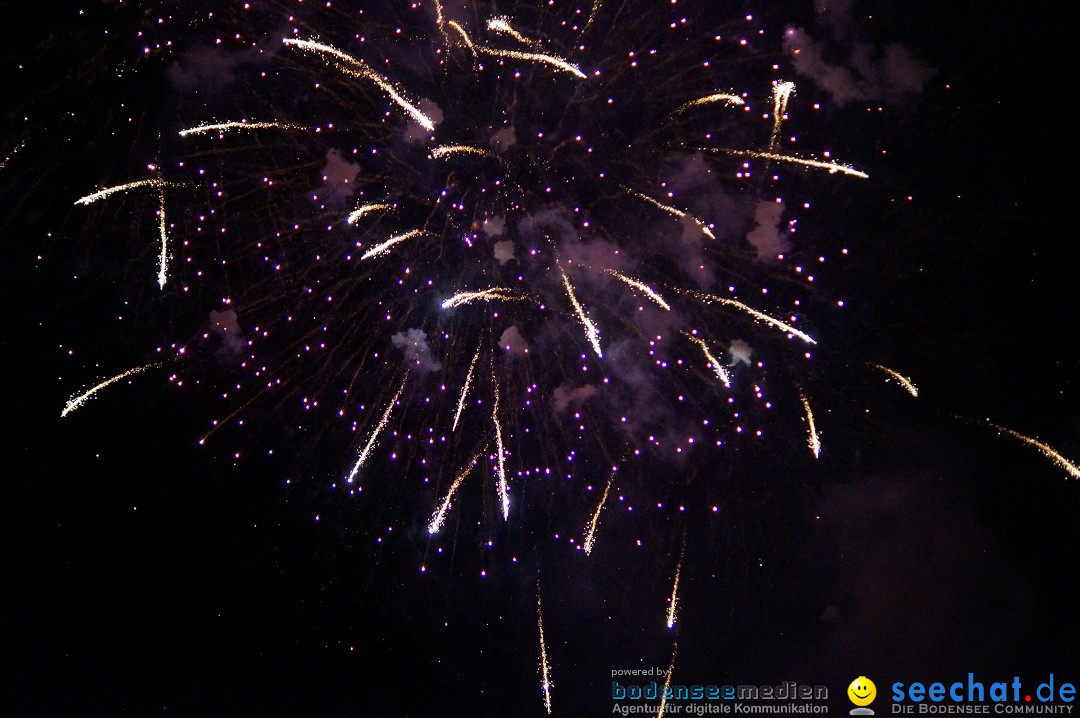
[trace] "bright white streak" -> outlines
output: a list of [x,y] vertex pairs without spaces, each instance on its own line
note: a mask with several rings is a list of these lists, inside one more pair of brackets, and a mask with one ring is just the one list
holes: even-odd
[[578,301],[568,278],[565,272],[560,268],[561,273],[564,286],[570,300],[585,330],[586,336],[598,357],[603,359],[603,355],[600,343],[600,336],[599,331],[596,326],[586,314],[582,306]]
[[483,454],[488,448],[485,446],[473,456],[469,463],[459,473],[452,483],[447,493],[438,509],[434,512],[428,524],[427,530],[430,535],[434,535],[440,531],[445,521],[446,515],[451,505],[451,501],[453,496],[463,481],[477,464]]
[[1080,479],[1080,467],[1067,460],[1064,456],[1040,440],[1022,434],[1006,427],[987,421],[986,423],[1000,433],[1004,433],[1036,449],[1060,468],[1064,470],[1075,479]]
[[159,206],[158,215],[159,223],[160,245],[158,279],[159,287],[163,289],[167,280],[168,256],[168,240],[166,228],[165,203],[165,198],[164,191],[159,191]]
[[481,348],[478,344],[477,350],[470,364],[467,374],[459,399],[453,422],[452,431],[456,430],[472,380],[474,368],[480,355]]
[[0,161],[0,169],[1,171],[12,158],[16,154],[25,146],[26,142],[25,139],[18,144],[4,160]]
[[674,579],[672,592],[666,618],[666,624],[668,629],[672,629],[676,621],[677,613],[678,590],[681,574],[681,567],[683,562],[685,551],[685,545],[681,552]]
[[101,199],[116,193],[123,192],[142,187],[150,186],[159,188],[167,186],[169,184],[159,178],[149,178],[106,188],[80,198],[73,204],[80,205],[88,205]]
[[521,299],[521,295],[510,288],[498,287],[490,288],[473,292],[469,291],[460,292],[445,300],[440,306],[444,309],[458,307],[476,301],[513,301]]
[[494,32],[507,35],[525,45],[532,47],[536,47],[540,44],[526,37],[510,25],[508,17],[494,17],[489,20],[487,24],[487,28]]
[[384,203],[375,203],[361,206],[349,214],[346,220],[347,224],[354,224],[367,214],[378,212],[388,211],[392,209],[392,205]]
[[830,162],[806,159],[788,155],[770,152],[763,152],[751,150],[743,150],[718,148],[711,150],[737,156],[744,156],[792,163],[814,168],[827,170],[830,174],[841,173],[865,179],[869,179],[869,175],[851,166]]
[[708,237],[715,240],[716,238],[710,228],[701,220],[688,214],[684,211],[672,206],[664,204],[657,200],[649,196],[628,188],[623,188],[628,192],[647,202],[676,217],[681,219],[688,216],[701,230]]
[[508,487],[505,473],[504,452],[502,429],[498,416],[500,396],[494,375],[493,374],[494,397],[492,417],[495,429],[498,464],[498,480],[497,485],[504,521],[508,520],[509,512],[509,504]]
[[804,408],[808,424],[808,444],[815,458],[819,458],[821,448],[820,439],[816,429],[814,417],[808,400],[805,395],[799,395]]
[[586,555],[590,555],[595,543],[595,536],[600,515],[608,497],[615,475],[614,468],[600,500],[587,528],[587,534],[584,542],[583,549]]
[[346,478],[346,483],[352,484],[358,472],[366,462],[377,443],[377,439],[388,423],[395,404],[398,400],[405,386],[407,376],[403,380],[398,390],[388,404],[380,420],[372,431],[368,441],[360,453],[354,465]]
[[547,714],[551,715],[551,691],[552,685],[550,681],[550,667],[547,655],[546,644],[544,634],[542,614],[541,599],[538,590],[537,597],[537,607],[538,625],[540,648],[540,659],[541,687],[545,707]]
[[732,105],[741,106],[745,104],[744,100],[738,95],[723,93],[716,93],[687,102],[675,109],[672,115],[691,108],[708,104],[719,102],[725,102]]
[[473,54],[474,59],[477,53],[475,46],[465,30],[456,21],[450,20],[447,24],[461,35],[465,44]]
[[73,411],[81,407],[100,390],[112,384],[133,375],[161,365],[157,363],[150,364],[130,369],[100,383],[83,393],[73,397],[69,400],[62,411],[60,416],[64,417]]
[[883,365],[877,364],[870,365],[884,372],[901,384],[901,385],[912,397],[918,397],[918,392],[917,388],[910,379],[904,376],[892,369]]
[[385,254],[394,246],[400,243],[418,236],[426,234],[423,230],[416,229],[402,234],[392,236],[386,241],[374,246],[361,256],[361,260],[365,260]]
[[437,159],[453,154],[467,154],[486,157],[493,157],[492,153],[481,148],[465,145],[442,145],[432,149],[430,154],[432,158]]
[[345,64],[337,64],[338,69],[348,75],[369,80],[373,82],[418,123],[428,131],[433,131],[435,127],[433,122],[417,107],[402,96],[396,88],[366,64],[337,48],[310,40],[300,40],[288,38],[284,38],[283,43],[288,46],[293,46],[306,51],[331,57]]
[[731,388],[731,383],[730,376],[721,362],[717,360],[704,340],[688,332],[683,332],[685,336],[698,345],[703,352],[708,362],[716,375],[726,388]]
[[640,281],[624,275],[617,271],[612,269],[607,269],[608,273],[614,276],[630,286],[642,292],[666,311],[670,311],[670,305],[651,287]]
[[668,695],[677,653],[678,645],[676,642],[673,646],[673,651],[666,676],[665,681],[664,688],[661,694],[661,701],[655,718],[662,718],[666,709],[666,695]]
[[221,123],[205,124],[179,131],[179,136],[183,137],[200,134],[204,134],[216,132],[221,133],[236,129],[254,130],[261,129],[274,129],[303,130],[307,128],[296,125],[274,122],[260,122],[231,121]]
[[757,319],[793,335],[809,344],[818,343],[811,336],[782,321],[777,319],[735,300],[699,292],[687,291],[685,292],[696,296],[706,301],[715,302],[734,307],[749,314]]
[[795,84],[789,81],[785,82],[773,81],[773,112],[774,120],[769,147],[771,151],[778,141],[781,124],[785,115],[789,99],[795,88]]
[[587,79],[587,75],[576,66],[559,57],[541,53],[530,53],[483,46],[478,46],[478,50],[486,54],[498,57],[548,64],[560,70],[574,75],[582,79]]

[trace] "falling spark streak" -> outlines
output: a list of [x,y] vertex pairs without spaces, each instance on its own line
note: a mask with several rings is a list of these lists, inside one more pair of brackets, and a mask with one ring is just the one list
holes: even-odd
[[397,104],[418,123],[428,131],[434,131],[434,123],[420,109],[410,102],[390,83],[364,63],[348,54],[334,47],[310,40],[303,40],[284,38],[283,43],[288,46],[293,46],[306,51],[331,57],[345,64],[336,64],[337,68],[344,73],[359,78],[370,80],[381,89]]
[[624,275],[617,271],[612,269],[607,269],[608,273],[647,295],[652,300],[666,311],[671,311],[670,305],[651,287],[640,281]]
[[666,697],[669,693],[670,686],[678,648],[678,643],[673,644],[673,651],[668,670],[666,675],[664,687],[656,718],[662,718],[666,709]]
[[427,528],[429,535],[434,535],[440,531],[445,521],[446,515],[451,506],[451,501],[455,493],[463,481],[477,465],[483,453],[487,451],[486,445],[472,457],[470,461],[459,473],[452,483],[440,506],[432,515]]
[[794,82],[783,82],[773,81],[773,117],[774,121],[769,146],[770,150],[774,149],[779,137],[780,127],[787,109],[787,105],[791,95],[795,88]]
[[668,629],[672,629],[676,621],[677,612],[678,590],[681,574],[681,567],[683,562],[685,551],[685,544],[681,551],[674,579],[672,592],[666,618],[666,624]]
[[871,366],[884,372],[901,384],[902,386],[912,397],[918,397],[918,392],[917,388],[911,380],[892,369],[883,365],[877,364],[871,364]]
[[434,0],[434,4],[436,12],[436,23],[445,45],[449,45],[449,38],[445,31],[444,22],[445,23],[442,5],[440,0]]
[[757,319],[793,335],[810,344],[818,343],[811,336],[782,321],[777,319],[735,300],[690,290],[679,290],[709,302],[714,302],[734,307],[749,314]]
[[731,387],[731,381],[730,376],[724,367],[711,352],[708,346],[704,340],[694,335],[687,332],[683,332],[684,335],[699,346],[702,350],[708,362],[716,375],[727,389]]
[[821,447],[819,436],[817,432],[814,418],[809,401],[805,395],[799,395],[804,407],[808,423],[809,431],[808,444],[815,458],[819,458]]
[[572,74],[582,79],[587,79],[587,75],[576,66],[559,57],[541,53],[530,53],[484,46],[479,46],[477,50],[492,56],[547,64],[565,72]]
[[389,402],[380,420],[372,431],[368,441],[360,453],[354,465],[346,478],[346,483],[352,484],[359,471],[366,462],[370,456],[377,443],[377,439],[388,423],[395,404],[400,397],[403,391],[407,377],[406,375],[394,396]]
[[715,240],[716,238],[710,228],[701,220],[688,214],[684,211],[672,206],[664,204],[657,200],[649,196],[625,187],[625,191],[643,200],[652,204],[658,208],[680,219],[687,217],[693,221],[701,230],[708,237]]
[[158,178],[148,178],[106,188],[80,198],[73,203],[77,205],[88,205],[113,194],[147,186],[162,188],[170,184]]
[[168,240],[166,228],[165,203],[165,198],[164,191],[159,191],[159,208],[158,215],[159,223],[160,245],[158,279],[159,287],[163,290],[167,280],[168,256]]
[[474,368],[480,355],[481,347],[479,345],[470,364],[455,413],[452,429],[454,432],[456,430],[472,380]]
[[455,21],[452,20],[447,23],[449,26],[460,34],[465,44],[469,49],[475,58],[477,51],[475,46],[465,30]]
[[499,287],[494,287],[474,292],[467,291],[456,294],[444,301],[440,306],[444,309],[458,307],[476,301],[513,301],[523,299],[523,295],[509,288]]
[[366,215],[371,213],[388,211],[392,209],[392,205],[383,203],[375,203],[361,206],[349,214],[346,220],[347,224],[354,224]]
[[205,124],[179,131],[179,136],[184,137],[199,134],[204,134],[216,132],[221,133],[231,130],[238,129],[254,130],[265,129],[306,130],[306,128],[296,125],[274,122],[260,122],[231,121],[221,123]]
[[718,148],[708,150],[714,152],[720,152],[737,156],[743,156],[787,162],[814,168],[827,170],[831,174],[838,172],[868,180],[869,175],[849,165],[805,159],[793,156],[770,152],[763,152],[751,150],[745,150]]
[[494,17],[488,21],[487,28],[494,32],[507,35],[525,45],[532,47],[539,47],[539,43],[526,37],[510,25],[508,18],[504,17]]
[[586,336],[598,357],[603,359],[603,354],[600,343],[600,335],[598,329],[586,314],[582,306],[578,301],[568,278],[565,272],[560,267],[563,283],[569,298],[585,330]]
[[494,157],[492,153],[481,148],[467,145],[442,145],[432,149],[430,155],[432,158],[437,159],[453,154],[467,154],[486,157]]
[[588,19],[581,31],[581,35],[588,31],[594,22],[595,18],[602,6],[602,0],[593,0],[593,1]]
[[504,460],[504,449],[501,424],[498,419],[500,396],[494,374],[492,380],[494,387],[494,398],[492,416],[495,430],[498,465],[498,480],[497,484],[504,521],[509,519],[509,499]]
[[1028,445],[1033,447],[1075,479],[1080,479],[1080,467],[1072,463],[1061,454],[1045,443],[1035,438],[1027,436],[1006,427],[987,421],[986,423],[1000,433],[1006,434]]
[[130,369],[100,383],[83,393],[70,399],[65,406],[60,415],[62,418],[82,406],[99,391],[112,384],[132,375],[160,366],[158,362]]
[[541,600],[538,589],[537,598],[537,609],[540,651],[541,690],[542,690],[545,708],[547,713],[551,715],[551,691],[552,685],[550,681],[550,667],[547,655],[546,645],[544,634],[541,603]]
[[25,146],[26,142],[27,141],[23,140],[16,146],[12,150],[9,155],[0,162],[0,170],[2,170],[13,157]]
[[594,513],[587,529],[587,533],[583,548],[586,555],[590,555],[595,543],[595,536],[601,511],[604,507],[615,477],[616,470],[613,470],[610,476],[600,501]]
[[691,108],[708,104],[719,102],[724,102],[738,106],[742,106],[746,103],[740,96],[726,93],[716,93],[687,102],[675,109],[671,114],[676,114]]
[[401,234],[392,236],[388,240],[373,247],[366,252],[361,256],[361,260],[365,260],[385,254],[394,246],[405,241],[423,235],[428,234],[422,230],[417,229]]

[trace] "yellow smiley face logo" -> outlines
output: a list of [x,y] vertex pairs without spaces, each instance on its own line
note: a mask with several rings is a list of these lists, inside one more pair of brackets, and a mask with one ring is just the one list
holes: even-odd
[[849,685],[847,692],[849,698],[854,705],[862,707],[871,704],[876,696],[876,686],[872,681],[864,676],[860,676]]

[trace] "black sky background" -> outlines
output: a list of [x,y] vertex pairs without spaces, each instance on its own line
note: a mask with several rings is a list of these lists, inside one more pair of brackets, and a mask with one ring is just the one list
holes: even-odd
[[[828,684],[843,711],[842,688],[859,673],[879,681],[947,680],[967,673],[1080,680],[1077,619],[1080,485],[1032,451],[967,420],[988,417],[1049,442],[1071,458],[1080,457],[1080,356],[1075,349],[1078,262],[1070,177],[1076,150],[1068,111],[1069,21],[1050,6],[1012,7],[874,2],[875,31],[906,42],[939,70],[921,98],[881,118],[872,139],[889,150],[874,176],[883,189],[867,206],[848,206],[856,258],[841,281],[859,318],[851,350],[916,376],[922,396],[912,403],[883,388],[869,417],[844,431],[859,442],[795,496],[749,498],[737,515],[747,523],[722,538],[741,555],[762,554],[770,568],[755,574],[749,560],[688,555],[723,570],[698,575],[684,587],[676,676],[683,682],[799,681]],[[73,422],[60,422],[58,412],[77,381],[59,344],[94,335],[86,309],[111,291],[66,277],[113,260],[117,283],[129,273],[119,249],[90,261],[85,248],[43,238],[50,214],[109,172],[110,154],[74,145],[41,153],[33,139],[0,173],[0,278],[8,310],[3,326],[5,428],[0,476],[0,713],[15,715],[466,715],[540,715],[533,576],[507,573],[484,583],[460,576],[421,577],[409,542],[373,552],[357,538],[345,512],[279,480],[282,462],[254,459],[234,470],[226,448],[192,449],[206,422],[183,394],[140,383],[126,400],[99,399]],[[547,568],[560,577],[545,598],[545,625],[554,667],[556,715],[608,715],[610,669],[668,663],[672,635],[660,629],[644,577],[648,564],[566,562]],[[4,81],[46,108],[119,52],[75,22],[57,21],[27,7],[10,12]],[[149,323],[110,340],[121,356],[136,356],[160,328]],[[97,83],[104,108],[129,89],[121,80]],[[109,23],[131,11],[108,3],[87,8]],[[800,472],[765,456],[763,472]],[[11,104],[4,103],[5,133],[18,133]],[[866,125],[849,109],[836,113],[836,122]],[[309,520],[312,506],[327,509],[325,524]],[[94,139],[94,127],[80,126],[71,132]],[[910,193],[915,212],[894,205]],[[22,138],[5,134],[4,149]]]

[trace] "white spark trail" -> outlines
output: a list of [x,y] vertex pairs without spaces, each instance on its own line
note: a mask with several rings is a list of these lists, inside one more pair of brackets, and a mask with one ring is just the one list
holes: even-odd
[[705,341],[699,337],[688,332],[683,332],[684,335],[699,346],[703,352],[707,361],[719,380],[723,383],[726,388],[731,388],[731,378],[723,364],[713,355],[709,347]]
[[476,59],[477,51],[475,46],[471,39],[463,27],[455,21],[452,20],[447,23],[449,26],[460,34],[465,44]]
[[79,395],[73,397],[69,400],[60,414],[61,418],[80,408],[99,391],[111,385],[128,377],[145,371],[160,366],[159,362],[145,365],[133,368],[106,380],[98,384]]
[[413,119],[428,131],[434,131],[435,124],[414,104],[404,97],[398,89],[362,61],[334,47],[311,40],[284,38],[282,43],[305,51],[329,57],[337,60],[336,67],[345,74],[373,82]]
[[563,284],[573,307],[579,318],[585,330],[586,336],[598,357],[603,359],[603,354],[600,343],[600,333],[596,326],[588,316],[576,297],[571,284],[565,272],[560,268]]
[[167,280],[168,258],[169,260],[168,245],[167,226],[165,210],[165,195],[163,190],[159,190],[159,208],[158,212],[160,243],[158,278],[159,288],[163,290]]
[[389,211],[393,208],[392,205],[384,203],[375,203],[361,206],[349,214],[346,220],[347,224],[355,224],[362,218],[368,214]]
[[416,229],[408,232],[392,236],[387,240],[379,244],[374,246],[361,256],[361,260],[365,260],[388,253],[391,248],[398,244],[418,236],[427,235],[428,233],[422,230]]
[[656,718],[663,718],[666,708],[666,697],[669,693],[669,689],[671,684],[672,676],[677,654],[678,645],[676,642],[673,646],[673,652],[666,675],[664,686],[661,695],[662,696]]
[[626,187],[623,189],[633,195],[680,219],[687,217],[695,223],[703,233],[711,239],[716,239],[715,235],[707,225],[700,219],[691,215],[680,209],[663,203],[649,196]]
[[73,203],[77,205],[88,205],[92,203],[116,193],[124,192],[143,187],[150,187],[163,188],[170,184],[156,177],[131,182],[102,189],[98,191],[80,198]]
[[916,385],[908,378],[902,375],[898,372],[890,368],[880,364],[873,363],[871,366],[885,373],[898,382],[911,396],[918,397],[918,391]]
[[508,35],[522,44],[534,48],[539,47],[540,43],[523,35],[517,30],[510,25],[509,18],[503,17],[492,17],[487,24],[487,29],[500,34]]
[[497,487],[504,521],[508,520],[510,503],[508,492],[508,484],[506,479],[504,450],[502,428],[498,418],[500,395],[494,374],[492,380],[494,388],[494,398],[492,416],[495,430],[498,467],[498,476]]
[[632,287],[642,292],[666,311],[670,311],[671,307],[652,287],[634,278],[624,275],[617,271],[609,268],[607,272]]
[[813,414],[809,401],[805,395],[799,395],[804,408],[808,424],[808,444],[815,458],[819,458],[821,449],[820,439],[817,431]]
[[705,301],[718,303],[736,308],[752,316],[757,319],[799,338],[810,345],[818,343],[811,336],[780,320],[770,316],[736,300],[690,290],[680,290]]
[[1065,471],[1074,479],[1080,479],[1080,468],[1050,446],[1035,438],[1025,435],[987,420],[986,424],[998,431],[1014,438],[1036,449],[1057,466]]
[[432,515],[429,521],[427,529],[429,535],[434,535],[440,531],[445,521],[447,512],[451,507],[452,498],[461,484],[477,465],[482,455],[488,450],[485,444],[471,459],[455,478],[442,502]]
[[743,98],[737,95],[725,93],[716,93],[684,103],[674,110],[671,114],[676,114],[691,108],[719,102],[724,102],[736,106],[742,106],[746,104]]
[[541,600],[538,588],[537,597],[537,610],[540,652],[541,689],[546,712],[550,715],[552,710],[551,705],[551,690],[553,686],[550,680],[550,665],[548,660],[546,644],[544,635]]
[[389,402],[380,420],[373,429],[368,441],[360,453],[354,465],[346,478],[346,483],[352,484],[357,474],[370,457],[373,450],[376,446],[378,438],[389,422],[394,406],[402,394],[407,378],[407,374],[394,396]]
[[258,130],[265,129],[306,130],[307,128],[297,125],[275,122],[250,122],[242,120],[217,123],[208,123],[179,131],[179,136],[183,137],[201,134],[222,133],[232,130]]
[[477,291],[466,291],[460,292],[445,300],[440,306],[444,309],[455,308],[476,301],[515,301],[524,299],[524,295],[510,288],[500,287],[493,287]]
[[441,145],[432,149],[430,154],[433,159],[439,159],[454,154],[465,154],[486,157],[494,157],[493,153],[478,147],[467,145]]
[[785,82],[773,81],[773,117],[774,121],[770,139],[769,149],[773,150],[778,140],[781,124],[783,120],[791,94],[794,92],[795,84],[789,81]]
[[12,149],[8,156],[3,159],[0,163],[0,170],[2,170],[13,157],[26,145],[26,141],[24,140],[17,145]]
[[595,537],[601,512],[605,505],[616,474],[617,468],[613,468],[612,474],[610,476],[600,501],[588,525],[586,538],[584,542],[583,549],[586,555],[590,555],[595,543]]
[[720,152],[732,155],[766,159],[791,163],[813,168],[827,170],[830,174],[841,173],[865,179],[869,178],[868,174],[848,165],[801,158],[799,157],[771,152],[765,152],[750,150],[729,149],[721,148],[712,148],[711,152]]
[[685,544],[681,551],[674,578],[672,593],[670,599],[666,617],[666,623],[668,630],[673,628],[677,618],[678,592],[679,584],[681,576],[681,568],[685,553]]
[[482,53],[498,57],[548,64],[560,70],[574,75],[582,79],[587,79],[587,75],[576,66],[561,58],[548,54],[524,52],[497,48],[486,46],[478,46],[477,49]]
[[466,398],[472,382],[473,372],[481,351],[481,345],[478,345],[476,352],[470,364],[467,374],[459,399],[453,422],[452,431],[456,431],[464,406]]

